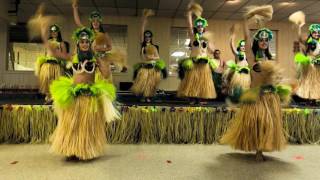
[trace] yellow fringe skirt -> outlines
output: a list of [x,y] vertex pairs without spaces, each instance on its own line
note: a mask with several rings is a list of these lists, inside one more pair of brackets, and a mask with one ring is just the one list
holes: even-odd
[[[100,70],[100,69],[97,68],[95,72],[95,79],[98,80],[105,80],[109,83],[113,83],[112,73],[111,73],[110,73],[109,77],[105,78],[103,76]],[[110,71],[111,72],[111,69]]]
[[306,66],[301,67],[301,70],[299,80],[298,78],[299,83],[298,90],[297,88],[296,94],[300,97],[306,99],[316,99],[314,100],[320,99],[320,90],[319,92],[320,86],[320,66],[319,66],[311,64]]
[[194,64],[193,68],[189,70],[186,71],[185,75],[180,84],[178,88],[177,96],[180,97],[192,97],[206,99],[215,99],[217,96],[214,84],[212,75],[212,71],[209,65],[210,64],[203,64],[199,63],[201,64]]
[[233,90],[238,87],[240,87],[244,90],[246,90],[250,88],[251,82],[251,78],[250,74],[241,73],[233,71],[231,71],[230,69],[226,71],[225,77],[229,79],[227,80],[228,84],[228,94],[232,94]]
[[109,122],[117,118],[117,112],[114,108],[111,101],[106,98],[108,97],[103,97],[87,96],[81,95],[75,98],[73,105],[65,109],[60,109],[56,107],[56,112],[58,116],[58,123],[56,128],[51,138],[51,151],[58,154],[66,156],[66,157],[75,156],[82,160],[87,160],[95,158],[102,155],[104,151],[104,146],[106,143],[106,122]]
[[63,76],[64,71],[59,64],[45,63],[41,65],[39,73],[39,89],[42,94],[49,94],[49,87],[52,81],[58,79],[62,74]]
[[155,95],[156,93],[156,91],[161,79],[161,73],[160,71],[153,68],[147,69],[149,68],[140,68],[140,69],[135,80],[132,85],[131,90],[135,95],[142,95],[145,97],[151,97]]
[[280,98],[277,94],[271,93],[265,93],[259,97],[255,103],[246,104],[242,104],[239,110],[236,114],[233,120],[230,121],[230,124],[226,132],[221,139],[219,143],[225,144],[229,144],[235,149],[246,151],[277,151],[282,150],[285,146],[286,142],[286,138],[284,133],[282,120]]

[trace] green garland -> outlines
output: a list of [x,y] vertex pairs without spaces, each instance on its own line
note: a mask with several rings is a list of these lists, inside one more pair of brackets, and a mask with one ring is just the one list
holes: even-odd
[[271,41],[273,38],[273,33],[270,29],[266,28],[261,28],[263,29],[260,29],[255,33],[254,38],[255,40],[259,40],[260,39],[259,35],[261,34],[259,33],[266,32],[268,35],[268,39]]
[[307,56],[302,53],[297,53],[295,56],[295,62],[299,65],[308,65],[312,63],[310,62],[312,62],[310,57]]
[[54,101],[54,103],[60,107],[65,108],[67,107],[74,102],[74,98],[75,98],[80,95],[85,95],[96,96],[105,95],[112,100],[114,100],[116,96],[116,88],[111,84],[103,80],[98,80],[93,84],[74,84],[72,78],[62,77],[57,80],[53,81],[53,82],[50,87],[50,92]]
[[204,27],[204,28],[208,26],[208,23],[206,19],[201,17],[197,17],[199,18],[195,19],[194,23],[194,27],[197,27],[198,26],[198,22],[201,22],[203,27]]
[[243,67],[245,66],[240,66],[233,61],[231,60],[227,62],[227,67],[233,71],[238,72],[242,72],[240,71],[247,70],[245,71],[250,72],[250,68],[247,66]]
[[[206,144],[218,143],[220,138],[224,133],[238,108],[214,107],[181,107],[159,106],[136,106],[130,107],[126,106],[122,106],[118,108],[121,110],[122,118],[120,121],[116,121],[106,124],[107,138],[107,142],[114,144],[139,144],[144,143],[179,144],[193,144],[197,143]],[[52,106],[26,105],[4,105],[0,107],[0,143],[48,143],[50,137],[57,125],[57,118],[53,110]],[[288,136],[289,142],[295,144],[320,144],[320,109],[286,108],[282,108],[283,129]]]
[[320,25],[318,24],[311,24],[309,27],[309,32],[312,33],[316,31],[320,32]]
[[292,90],[291,86],[285,85],[278,85],[274,86],[272,85],[269,85],[265,86],[259,86],[261,87],[252,88],[246,91],[242,94],[240,98],[240,102],[245,103],[254,103],[258,99],[261,94],[269,92],[278,94],[282,102],[283,101],[288,101],[290,98]]
[[73,32],[72,37],[73,40],[78,42],[80,40],[80,36],[82,32],[84,32],[88,34],[89,38],[90,41],[92,42],[95,38],[95,33],[89,28],[85,27],[82,27],[78,28]]

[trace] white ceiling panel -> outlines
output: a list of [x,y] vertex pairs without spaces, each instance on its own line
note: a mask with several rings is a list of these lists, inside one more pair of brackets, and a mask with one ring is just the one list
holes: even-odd
[[180,0],[160,0],[159,5],[159,9],[162,10],[173,10],[177,9],[179,4]]
[[173,10],[158,10],[157,13],[158,16],[165,17],[172,17],[173,16],[175,11]]
[[246,6],[243,6],[237,11],[241,12],[245,12],[248,6],[253,6],[264,5],[272,3],[274,0],[250,0],[244,5]]
[[105,7],[99,7],[99,10],[102,15],[117,15],[117,8]]
[[202,6],[205,12],[206,11],[216,11],[221,7],[222,7],[225,2],[225,0],[204,0],[202,4]]
[[122,16],[135,16],[136,12],[136,10],[131,8],[119,8],[119,14]]
[[152,9],[157,9],[159,4],[159,0],[138,0],[138,8],[141,9],[147,8]]
[[116,0],[117,2],[117,6],[121,8],[133,8],[135,9],[136,7],[136,3],[137,3],[136,1],[138,0]]
[[218,12],[220,13],[216,12],[215,12],[214,16],[211,18],[216,19],[226,19],[230,16],[233,14],[230,12]]
[[[274,21],[285,21],[290,14],[298,10],[304,11],[307,15],[307,21],[320,21],[320,0],[241,0],[237,3],[229,3],[224,0],[195,0],[195,2],[201,4],[204,10],[203,16],[207,18],[209,17],[213,19],[242,19],[242,14],[245,10],[247,6],[269,4],[274,7]],[[104,14],[107,15],[132,16],[141,15],[142,9],[147,8],[155,10],[156,16],[163,17],[169,17],[184,18],[186,13],[187,7],[190,1],[191,0],[79,0],[79,10],[82,15],[88,15],[97,8]],[[21,0],[19,6],[18,19],[25,19],[34,13],[37,7],[41,2],[45,2],[47,5],[47,9],[46,13],[64,15],[72,15],[71,0]],[[295,3],[287,5],[282,4],[289,1]],[[11,10],[15,6],[10,6]],[[14,16],[14,13],[9,15]]]
[[229,2],[225,3],[224,4],[219,10],[220,11],[227,12],[232,11],[230,12],[234,12],[243,6],[244,6],[248,3],[249,3],[250,0],[241,0],[241,1],[234,3]]
[[116,7],[116,3],[115,2],[117,1],[113,0],[94,0],[95,4],[100,8],[101,7],[107,7],[112,8]]
[[[190,0],[178,0],[180,4],[179,9],[178,7],[179,11],[183,10],[187,10],[188,5],[190,2]],[[193,2],[201,3],[201,0],[196,0]]]

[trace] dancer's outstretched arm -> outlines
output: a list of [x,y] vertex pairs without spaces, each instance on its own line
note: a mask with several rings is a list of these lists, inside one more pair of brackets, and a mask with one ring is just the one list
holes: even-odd
[[188,11],[187,14],[187,21],[189,34],[189,38],[192,40],[194,37],[193,38],[194,35],[193,30],[192,15],[192,11]]
[[140,32],[140,42],[142,43],[144,40],[144,34],[145,28],[147,24],[147,17],[143,15],[142,20]]
[[81,22],[78,10],[78,0],[73,0],[72,6],[73,10],[73,14],[74,20],[75,22],[78,27],[82,27],[84,26]]
[[236,56],[237,54],[237,50],[234,43],[235,35],[235,31],[234,33],[235,29],[235,25],[233,25],[230,30],[230,35],[229,44],[233,54]]

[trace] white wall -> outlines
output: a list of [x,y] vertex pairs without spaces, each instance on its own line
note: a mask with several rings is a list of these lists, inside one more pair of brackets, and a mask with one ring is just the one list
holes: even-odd
[[[117,86],[120,81],[132,81],[132,66],[136,63],[140,61],[139,50],[140,46],[139,43],[140,17],[115,17],[109,16],[104,18],[106,24],[122,24],[128,26],[128,64],[130,67],[129,72],[124,74],[114,74],[114,80]],[[296,38],[296,34],[291,25],[285,22],[273,22],[268,25],[272,30],[278,30],[278,59],[287,70],[289,76],[294,76],[295,72],[295,68],[293,60],[293,42]],[[0,23],[0,84],[13,85],[24,85],[37,86],[37,80],[33,73],[34,72],[14,72],[6,71],[5,66],[7,39],[7,27],[6,22],[2,21]],[[186,23],[185,19],[174,19],[151,17],[147,28],[154,32],[154,42],[160,45],[160,56],[168,62],[169,58],[170,34],[170,27],[185,27]],[[234,21],[210,20],[208,29],[214,33],[214,42],[216,47],[222,51],[222,58],[226,60],[232,59],[233,57],[228,44],[229,28],[236,22]],[[63,38],[72,43],[70,36],[75,27],[72,17],[67,17],[62,24]],[[161,82],[160,87],[162,89],[171,90],[175,90],[180,82],[176,77],[169,77],[168,79]],[[237,39],[242,39],[242,32],[238,32]],[[84,17],[83,20],[87,20]]]

